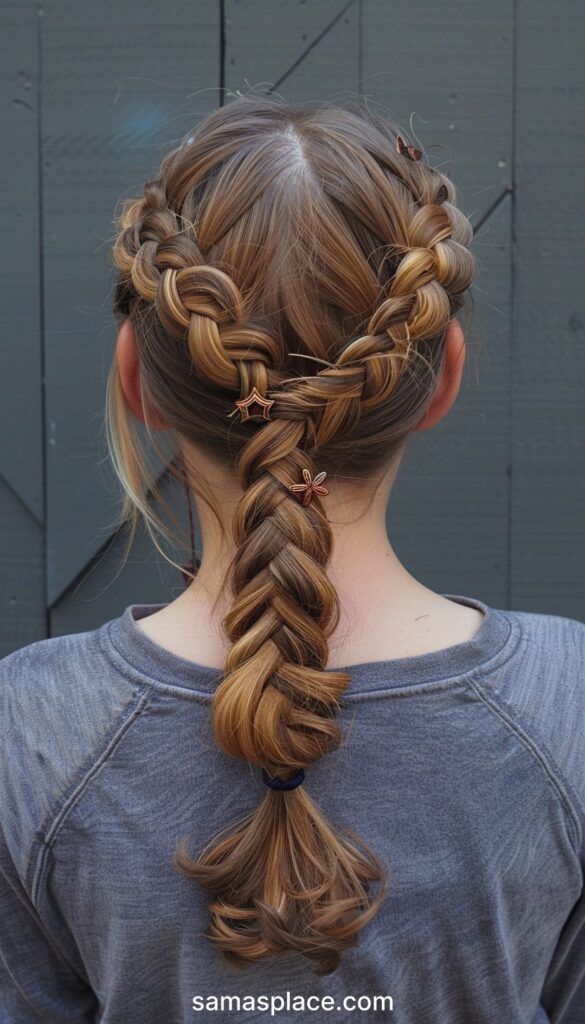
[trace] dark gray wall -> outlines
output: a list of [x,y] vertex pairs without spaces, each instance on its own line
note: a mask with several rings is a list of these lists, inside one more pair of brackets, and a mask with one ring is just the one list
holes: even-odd
[[[461,205],[474,224],[478,266],[464,387],[456,408],[437,429],[417,436],[389,508],[389,535],[411,572],[438,591],[476,595],[494,605],[585,618],[584,467],[585,310],[583,304],[583,73],[581,40],[585,9],[574,0],[555,5],[539,0],[493,0],[489,5],[378,0],[223,0],[176,0],[170,7],[155,0],[112,2],[0,0],[2,23],[1,95],[2,331],[0,346],[0,655],[41,637],[95,627],[134,601],[169,600],[181,590],[181,579],[141,534],[127,567],[117,574],[124,537],[114,535],[119,489],[107,460],[102,424],[105,381],[116,334],[110,307],[113,273],[107,259],[118,198],[135,192],[191,124],[239,89],[272,87],[290,99],[342,99],[365,93],[372,105],[388,111],[458,185]],[[183,517],[182,494],[168,497]]]

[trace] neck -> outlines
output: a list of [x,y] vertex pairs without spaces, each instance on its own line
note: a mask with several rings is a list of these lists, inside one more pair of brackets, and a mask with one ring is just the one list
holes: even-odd
[[[323,499],[333,535],[333,547],[327,573],[339,596],[341,621],[329,640],[329,666],[334,667],[388,656],[389,636],[402,638],[407,650],[414,649],[418,641],[412,639],[413,623],[419,641],[422,634],[432,643],[431,630],[437,630],[455,610],[455,606],[417,581],[400,562],[392,547],[387,533],[386,516],[389,494],[393,480],[386,477],[370,502],[370,494],[343,493],[331,486],[329,495]],[[221,628],[222,617],[229,611],[231,599],[225,588],[225,574],[234,549],[221,535],[214,518],[202,502],[197,507],[202,541],[202,558],[197,577],[165,611],[168,626],[182,636],[185,651],[191,650],[194,661],[220,665],[230,646]],[[227,539],[231,537],[229,523],[233,510],[227,500],[223,504]]]

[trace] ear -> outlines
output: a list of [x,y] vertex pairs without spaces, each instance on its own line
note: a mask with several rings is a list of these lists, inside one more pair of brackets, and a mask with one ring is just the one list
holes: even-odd
[[421,422],[417,425],[416,430],[427,430],[432,428],[446,416],[454,403],[460,388],[466,353],[465,346],[465,339],[461,325],[454,319],[449,322],[445,340],[445,355],[439,381],[434,395],[431,404]]
[[[145,423],[144,409],[142,399],[140,381],[140,367],[134,330],[130,320],[126,319],[121,324],[118,331],[116,343],[116,356],[118,364],[121,385],[127,405],[133,415],[142,422]],[[158,417],[148,411],[149,426],[153,429],[168,429],[168,425]]]

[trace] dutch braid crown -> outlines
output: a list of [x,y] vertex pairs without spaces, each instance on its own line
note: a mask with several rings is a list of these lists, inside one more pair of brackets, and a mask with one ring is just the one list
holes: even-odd
[[[314,111],[275,98],[247,96],[209,115],[189,138],[163,159],[159,175],[146,183],[143,196],[124,202],[112,254],[118,273],[115,310],[135,323],[145,395],[187,444],[191,439],[233,463],[243,493],[232,525],[236,551],[228,578],[234,604],[222,623],[231,645],[213,703],[213,736],[223,751],[284,778],[338,747],[343,736],[335,718],[351,675],[327,669],[328,638],[339,623],[339,599],[327,575],[333,535],[318,495],[305,507],[288,487],[318,467],[368,478],[392,455],[425,413],[440,368],[444,334],[474,276],[470,222],[455,205],[455,187],[443,174],[396,152],[396,128],[367,111],[323,105]],[[193,860],[182,843],[174,864],[210,891],[208,939],[237,967],[291,949],[305,954],[321,974],[336,970],[343,950],[356,943],[359,930],[375,915],[387,890],[387,868],[356,834],[331,827],[303,785],[289,792],[267,791],[259,805]],[[126,513],[140,514],[140,459],[130,434],[113,366],[107,403],[116,465],[128,497]],[[233,421],[228,412],[254,387],[273,401],[269,420]]]

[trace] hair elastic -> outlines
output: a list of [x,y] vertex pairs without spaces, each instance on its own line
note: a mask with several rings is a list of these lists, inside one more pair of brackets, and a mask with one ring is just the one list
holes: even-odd
[[284,791],[292,790],[303,783],[305,776],[304,768],[300,768],[293,776],[288,779],[280,779],[269,775],[263,767],[262,772],[263,780],[266,785],[275,790]]

